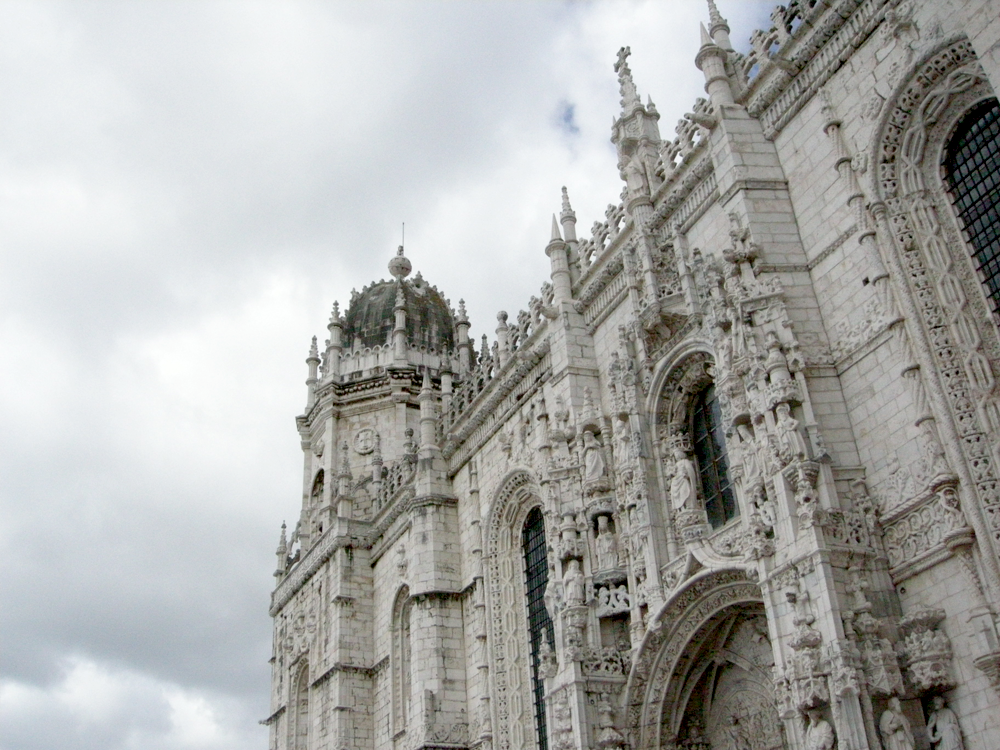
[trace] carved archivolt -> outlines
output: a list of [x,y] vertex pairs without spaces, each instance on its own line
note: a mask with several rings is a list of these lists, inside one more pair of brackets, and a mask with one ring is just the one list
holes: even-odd
[[495,750],[530,750],[536,746],[531,690],[529,641],[526,618],[521,531],[529,511],[542,504],[537,485],[527,472],[519,471],[507,477],[497,494],[487,521],[486,554],[486,574],[489,611],[496,615],[489,618],[489,659],[494,737]]
[[713,360],[707,352],[694,352],[670,368],[660,389],[660,394],[656,409],[659,434],[672,436],[687,432],[690,407],[692,401],[698,393],[713,382],[711,371]]
[[632,747],[646,749],[671,746],[672,737],[661,736],[662,721],[666,720],[668,727],[672,727],[676,717],[664,716],[663,712],[674,705],[683,680],[679,667],[689,646],[706,625],[722,611],[731,607],[761,608],[762,597],[759,587],[740,570],[724,570],[705,573],[694,578],[667,601],[653,619],[637,655],[626,687],[625,700],[626,733]]
[[887,210],[885,229],[892,234],[904,277],[896,280],[909,286],[942,385],[972,484],[985,510],[991,537],[1000,542],[1000,489],[994,464],[1000,459],[1000,401],[995,375],[998,342],[981,288],[939,172],[942,151],[956,120],[976,102],[993,94],[967,40],[956,41],[921,63],[887,112],[876,153],[878,168],[874,179]]

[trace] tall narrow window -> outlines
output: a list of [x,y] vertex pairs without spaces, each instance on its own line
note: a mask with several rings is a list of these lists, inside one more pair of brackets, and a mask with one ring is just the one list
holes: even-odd
[[411,637],[411,619],[412,603],[410,599],[408,587],[404,586],[397,595],[393,615],[393,735],[398,734],[406,729],[410,706],[412,678]]
[[293,698],[291,723],[293,735],[291,744],[294,750],[305,750],[308,746],[309,724],[309,693],[308,664],[302,664],[294,688],[295,692]]
[[700,477],[708,520],[713,528],[718,528],[737,515],[738,509],[729,477],[728,462],[722,426],[721,413],[714,388],[710,385],[699,393],[694,402],[692,413],[691,432],[695,457]]
[[984,281],[994,312],[1000,312],[1000,103],[995,99],[990,99],[973,108],[960,122],[947,148],[944,167],[955,208],[963,224],[971,244],[975,261]]
[[547,735],[543,681],[539,675],[540,655],[543,638],[549,646],[554,643],[553,626],[544,602],[544,595],[548,580],[548,568],[543,516],[539,507],[529,511],[522,533],[522,544],[525,562],[525,577],[531,656],[531,670],[537,738],[539,750],[547,750]]

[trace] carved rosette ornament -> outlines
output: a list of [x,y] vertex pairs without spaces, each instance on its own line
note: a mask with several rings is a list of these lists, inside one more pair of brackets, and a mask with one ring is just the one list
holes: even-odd
[[916,693],[943,692],[955,687],[955,681],[952,669],[952,646],[949,638],[939,627],[946,615],[944,609],[936,609],[920,606],[900,620],[899,629],[903,636],[902,640],[898,646],[899,656],[905,667],[907,676]]

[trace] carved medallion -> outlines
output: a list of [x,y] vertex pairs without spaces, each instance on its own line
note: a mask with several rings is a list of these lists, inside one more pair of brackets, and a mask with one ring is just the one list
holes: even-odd
[[369,454],[374,450],[376,439],[376,432],[371,428],[363,428],[356,433],[354,440],[354,449],[360,454],[365,455]]

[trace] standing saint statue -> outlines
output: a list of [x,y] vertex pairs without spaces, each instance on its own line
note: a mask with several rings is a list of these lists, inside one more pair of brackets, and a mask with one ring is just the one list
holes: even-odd
[[934,696],[931,702],[932,711],[927,724],[927,732],[929,740],[936,750],[964,750],[964,744],[959,724],[956,715],[946,704],[945,699],[941,696]]
[[914,739],[909,722],[903,713],[899,699],[895,696],[889,699],[888,706],[880,717],[879,726],[885,750],[914,750],[915,746]]
[[819,708],[810,708],[806,712],[808,722],[805,735],[805,744],[806,750],[833,750],[835,739],[834,731],[829,723],[823,717]]
[[563,582],[564,586],[564,599],[567,606],[580,606],[584,604],[584,577],[580,565],[580,561],[576,559],[571,559],[568,564],[568,568],[564,574]]
[[596,540],[596,546],[598,565],[598,570],[611,570],[619,567],[618,548],[616,536],[610,527],[607,515],[599,515],[598,520],[598,532]]
[[674,448],[675,466],[674,474],[670,484],[670,496],[674,510],[679,511],[685,509],[695,509],[696,487],[696,472],[694,464],[682,448]]
[[594,434],[588,430],[583,433],[584,473],[584,479],[585,483],[593,482],[602,478],[605,473],[605,463],[601,446]]

